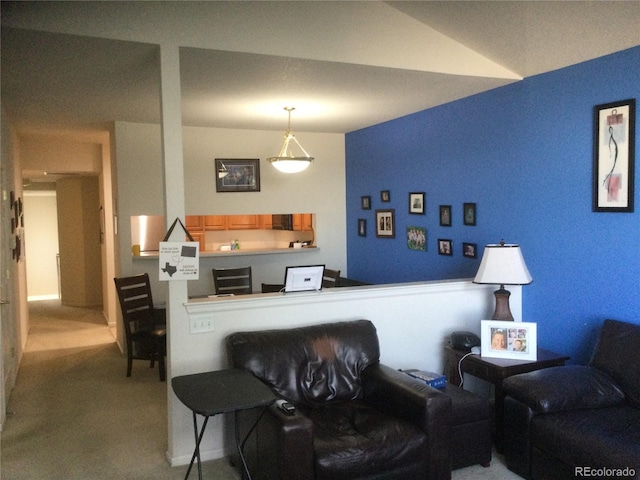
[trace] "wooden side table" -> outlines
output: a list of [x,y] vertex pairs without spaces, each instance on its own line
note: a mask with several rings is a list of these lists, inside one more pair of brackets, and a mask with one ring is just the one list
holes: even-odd
[[[202,474],[200,452],[200,444],[209,418],[218,414],[233,412],[235,417],[235,435],[236,445],[248,480],[252,479],[243,452],[245,442],[257,424],[266,409],[275,399],[275,395],[268,387],[246,370],[234,369],[223,370],[175,377],[172,380],[172,387],[176,395],[182,403],[192,410],[195,439],[195,449],[184,480],[189,477],[194,461],[197,460],[199,479],[202,480]],[[261,413],[242,441],[239,436],[238,411],[264,406]],[[204,423],[199,431],[196,414],[204,416]]]
[[503,387],[504,380],[510,376],[556,366],[563,366],[570,357],[555,353],[551,351],[539,348],[537,350],[537,361],[528,361],[483,357],[479,355],[469,355],[463,350],[458,350],[448,346],[445,350],[445,374],[449,383],[460,385],[462,376],[466,373],[486,381],[494,385],[495,397],[494,414],[495,436],[495,443],[498,451],[502,451],[503,441],[504,392]]

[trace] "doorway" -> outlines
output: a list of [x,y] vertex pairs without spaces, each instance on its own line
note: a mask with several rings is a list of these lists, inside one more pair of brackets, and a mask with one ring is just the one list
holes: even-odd
[[36,301],[60,299],[60,283],[58,233],[57,210],[57,196],[54,184],[42,184],[45,189],[31,190],[27,186],[23,192],[24,198],[24,215],[28,220],[25,226],[25,250],[28,254],[26,267],[27,273],[27,301]]
[[77,176],[67,178],[59,178],[55,183],[49,184],[46,190],[33,190],[25,189],[25,248],[27,272],[27,295],[29,301],[40,300],[60,299],[62,305],[82,307],[102,307],[102,274],[100,198],[98,176]]

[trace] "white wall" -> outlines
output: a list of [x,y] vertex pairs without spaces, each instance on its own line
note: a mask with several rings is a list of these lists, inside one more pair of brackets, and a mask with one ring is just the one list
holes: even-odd
[[[392,367],[401,369],[416,368],[433,371],[443,371],[444,346],[451,332],[457,330],[468,330],[480,335],[480,319],[490,318],[494,307],[493,286],[472,284],[470,280],[451,280],[447,281],[326,289],[319,293],[275,294],[240,296],[229,299],[190,301],[186,306],[190,318],[204,316],[213,320],[215,331],[203,334],[190,334],[188,323],[171,324],[172,345],[177,348],[171,360],[172,376],[176,376],[226,368],[227,360],[223,343],[226,336],[233,332],[293,327],[332,321],[370,319],[378,330],[382,362]],[[173,465],[188,463],[194,446],[191,413],[175,396],[170,396],[169,411],[172,435],[170,439],[168,456]],[[233,449],[223,433],[226,423],[222,418],[214,417],[209,423],[201,448],[203,458],[218,458],[231,453]],[[521,320],[521,287],[513,287],[510,304],[515,320]]]
[[[283,132],[183,127],[186,214],[194,215],[207,214],[246,214],[307,212],[316,214],[316,243],[319,248],[306,254],[263,256],[247,259],[254,269],[255,282],[280,282],[286,266],[321,262],[346,274],[346,219],[344,134],[297,133],[298,139],[316,160],[306,171],[291,175],[280,173],[264,160],[280,150]],[[118,254],[119,276],[150,272],[155,302],[164,302],[167,294],[167,285],[158,282],[157,263],[131,257],[130,216],[135,215],[163,215],[163,181],[160,125],[117,122],[115,128],[117,175]],[[261,192],[216,193],[214,158],[260,158]],[[189,282],[189,294],[211,293],[212,289],[211,268],[231,266],[233,261],[210,258],[201,260],[201,275],[199,281]]]
[[27,288],[28,300],[36,300],[50,298],[59,298],[58,270],[56,256],[59,252],[58,245],[57,200],[55,191],[25,191],[24,193],[24,216],[28,220],[25,225],[25,254],[27,261]]

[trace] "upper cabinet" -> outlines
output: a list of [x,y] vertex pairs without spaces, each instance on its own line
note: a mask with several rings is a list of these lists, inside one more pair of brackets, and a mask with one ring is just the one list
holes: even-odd
[[207,215],[203,217],[202,216],[203,220],[204,230],[212,231],[219,230],[227,230],[227,216],[223,215]]
[[272,214],[226,215],[187,215],[185,219],[185,225],[191,234],[209,231],[238,230],[247,230],[264,229],[269,230],[273,229],[301,231],[313,231],[312,219],[313,215],[309,213],[298,214],[277,215],[278,218],[287,217],[291,219],[291,226],[284,228],[279,222],[277,226],[274,222]]
[[313,231],[312,218],[312,214],[305,213],[303,214],[293,214],[293,231]]
[[230,230],[241,230],[256,229],[260,228],[259,219],[260,215],[228,215],[227,218],[227,228]]

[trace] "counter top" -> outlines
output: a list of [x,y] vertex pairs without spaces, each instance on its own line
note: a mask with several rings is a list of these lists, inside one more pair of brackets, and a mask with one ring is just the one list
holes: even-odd
[[[275,248],[253,249],[246,249],[223,251],[200,251],[199,256],[201,257],[234,256],[261,255],[279,254],[296,253],[294,254],[303,253],[309,250],[318,250],[318,247],[314,246],[308,246],[310,247],[294,248]],[[134,260],[158,259],[160,253],[156,252],[141,252],[141,255],[131,255]]]

